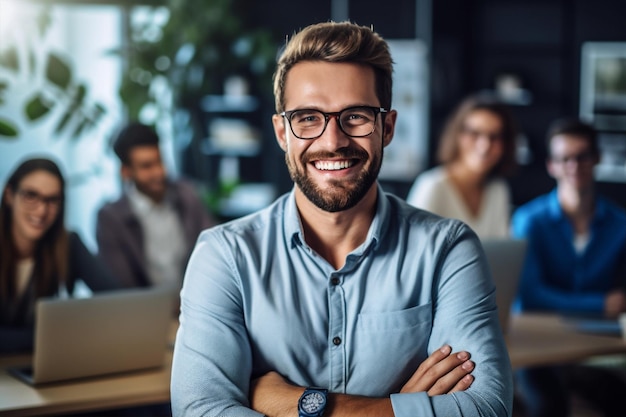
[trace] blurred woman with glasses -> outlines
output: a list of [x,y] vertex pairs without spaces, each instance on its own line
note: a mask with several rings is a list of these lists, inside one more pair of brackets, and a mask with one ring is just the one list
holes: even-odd
[[34,309],[37,298],[48,296],[60,296],[73,294],[76,281],[81,278],[92,291],[115,289],[117,285],[103,266],[87,249],[77,234],[67,231],[64,226],[65,204],[65,182],[57,165],[49,159],[38,158],[23,161],[9,178],[3,190],[0,208],[0,352],[14,352],[31,350],[33,346]]
[[510,191],[503,177],[511,171],[515,164],[515,140],[517,133],[513,118],[508,108],[491,96],[483,95],[475,95],[467,98],[460,104],[445,126],[438,148],[438,161],[443,164],[421,174],[414,183],[407,197],[407,201],[414,206],[433,212],[444,217],[460,219],[470,226],[481,238],[505,237],[509,235],[509,225],[511,206]]

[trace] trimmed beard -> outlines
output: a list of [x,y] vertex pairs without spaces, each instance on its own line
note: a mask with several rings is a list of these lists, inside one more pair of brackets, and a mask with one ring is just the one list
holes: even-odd
[[[381,154],[373,156],[369,169],[361,171],[355,181],[337,180],[329,182],[333,189],[327,190],[321,190],[306,173],[306,170],[301,171],[290,161],[288,153],[285,153],[286,164],[292,180],[312,203],[319,208],[328,212],[337,212],[347,210],[355,206],[366,194],[377,179],[382,163],[383,151],[381,146]],[[307,166],[309,159],[338,158],[352,159],[357,158],[366,162],[371,159],[365,151],[350,149],[346,149],[331,154],[302,156],[301,161],[303,167]]]
[[153,186],[156,181],[148,181],[147,185],[144,183],[140,183],[133,181],[134,185],[140,193],[148,197],[155,202],[159,202],[164,200],[167,193],[168,184],[166,176],[162,181],[158,181],[161,188],[156,190],[154,186]]

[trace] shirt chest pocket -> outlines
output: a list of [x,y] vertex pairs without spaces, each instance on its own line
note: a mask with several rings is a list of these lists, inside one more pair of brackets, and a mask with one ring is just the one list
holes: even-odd
[[378,313],[363,313],[358,315],[354,336],[355,359],[349,368],[352,382],[370,385],[372,380],[385,381],[386,385],[380,392],[397,392],[419,365],[427,356],[427,349],[432,327],[432,307],[430,303],[401,310]]
[[370,332],[390,332],[407,331],[413,328],[430,327],[432,320],[432,304],[426,304],[412,307],[402,310],[377,313],[362,313],[358,315],[357,321],[356,332]]

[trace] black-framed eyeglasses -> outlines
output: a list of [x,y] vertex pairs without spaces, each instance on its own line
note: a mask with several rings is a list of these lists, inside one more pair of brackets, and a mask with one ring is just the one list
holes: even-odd
[[552,162],[560,164],[569,164],[575,162],[578,164],[588,164],[594,161],[596,157],[594,153],[590,151],[585,151],[587,152],[582,152],[578,154],[571,155],[565,156],[559,156],[553,155],[551,158]]
[[380,107],[362,106],[356,106],[344,109],[338,112],[324,112],[314,109],[297,109],[280,113],[281,116],[286,118],[290,126],[292,132],[298,139],[310,140],[318,138],[323,134],[328,124],[331,117],[336,118],[341,131],[348,136],[357,138],[370,136],[374,132],[376,125],[376,120],[379,113],[387,113],[388,110]]
[[478,130],[468,126],[463,125],[461,128],[461,133],[469,136],[474,140],[478,139],[481,136],[485,136],[490,142],[494,142],[502,139],[503,137],[502,132],[497,131],[491,132]]
[[56,209],[60,207],[62,202],[62,197],[58,195],[52,196],[46,196],[42,195],[35,191],[26,189],[18,189],[17,193],[21,197],[23,202],[29,209],[33,209],[38,207],[39,205],[43,204],[52,208]]

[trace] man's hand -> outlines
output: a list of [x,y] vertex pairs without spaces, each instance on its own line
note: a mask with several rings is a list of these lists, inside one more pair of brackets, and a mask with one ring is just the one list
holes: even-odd
[[474,379],[471,373],[474,370],[475,364],[469,360],[470,356],[468,352],[462,351],[457,353],[451,354],[452,350],[450,346],[445,345],[431,354],[418,368],[406,384],[401,388],[401,393],[420,392],[425,391],[431,396],[444,394],[466,390],[472,383]]
[[621,313],[626,311],[626,294],[621,290],[613,290],[606,295],[605,300],[605,315],[609,318],[615,318]]
[[[431,396],[466,390],[472,383],[474,379],[471,374],[475,365],[471,360],[468,352],[463,351],[452,354],[451,347],[446,345],[436,351],[422,363],[401,390],[400,393],[426,392]],[[249,396],[251,408],[270,417],[290,417],[297,414],[297,402],[304,391],[304,387],[299,387],[291,384],[277,372],[270,372],[251,381]],[[372,398],[335,394],[329,394],[329,408],[326,413],[332,416],[334,411],[339,415],[378,416],[393,415],[389,398]]]

